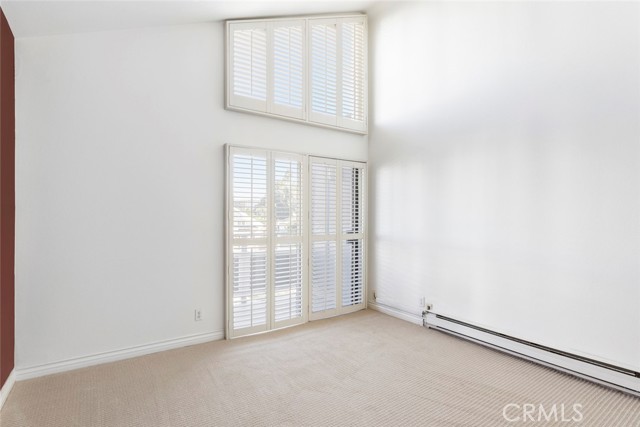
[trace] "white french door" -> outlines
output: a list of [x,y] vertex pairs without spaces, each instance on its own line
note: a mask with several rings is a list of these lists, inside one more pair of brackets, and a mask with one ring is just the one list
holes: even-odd
[[364,164],[331,159],[310,157],[310,284],[311,290],[310,321],[346,313],[364,308],[365,304],[364,289],[365,282],[364,257],[364,242],[365,236],[363,222],[365,212],[364,207]]
[[228,338],[258,333],[358,310],[365,307],[364,232],[365,164],[273,151],[229,146],[227,152],[227,266],[226,273],[227,313],[226,330]]

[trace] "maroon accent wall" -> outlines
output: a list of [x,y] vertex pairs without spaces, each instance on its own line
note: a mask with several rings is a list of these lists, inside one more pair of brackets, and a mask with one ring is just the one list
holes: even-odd
[[14,37],[4,13],[0,9],[0,387],[4,385],[14,366],[15,325],[14,270],[15,212],[15,88],[14,65]]

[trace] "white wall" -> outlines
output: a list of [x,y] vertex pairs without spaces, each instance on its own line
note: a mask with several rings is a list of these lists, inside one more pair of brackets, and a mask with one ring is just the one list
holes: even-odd
[[[159,28],[17,39],[16,124],[16,365],[18,369],[187,336],[223,331],[223,203],[224,185],[223,144],[228,143],[316,153],[366,161],[366,137],[223,110],[223,24],[213,23]],[[202,308],[203,321],[194,323],[193,308]]]
[[484,3],[436,2],[419,4],[380,5],[370,16],[372,103],[372,125],[369,154],[371,180],[370,283],[380,303],[418,314],[420,296],[434,303],[434,311],[531,341],[640,370],[640,3],[579,2],[507,2]]

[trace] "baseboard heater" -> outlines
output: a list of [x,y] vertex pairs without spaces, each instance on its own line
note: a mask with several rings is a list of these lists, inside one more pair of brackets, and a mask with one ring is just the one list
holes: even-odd
[[552,368],[632,394],[640,397],[640,373],[635,371],[555,349],[499,333],[425,310],[423,314],[424,326],[475,342]]

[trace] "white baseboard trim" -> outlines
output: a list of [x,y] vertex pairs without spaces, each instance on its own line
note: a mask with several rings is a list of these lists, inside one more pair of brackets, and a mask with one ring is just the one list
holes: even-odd
[[224,331],[217,331],[208,333],[200,334],[169,340],[129,348],[60,361],[36,366],[14,369],[15,375],[15,380],[19,381],[72,370],[126,359],[182,347],[223,339],[224,337]]
[[369,301],[367,307],[380,312],[409,322],[418,325],[423,326],[423,319],[420,315],[408,312],[392,307],[382,304],[374,302]]
[[5,383],[0,390],[0,410],[1,410],[9,395],[12,389],[15,382],[15,370],[12,370],[12,371],[5,382]]
[[638,396],[640,396],[640,378],[613,369],[595,365],[585,361],[566,356],[560,353],[547,350],[541,347],[535,347],[535,345],[517,341],[512,338],[481,329],[432,313],[427,313],[426,320],[426,326],[506,353],[538,363],[594,382]]

